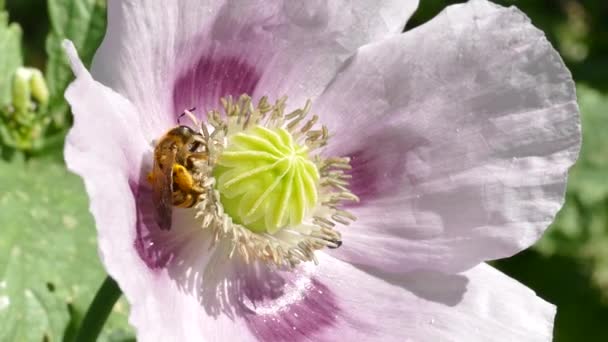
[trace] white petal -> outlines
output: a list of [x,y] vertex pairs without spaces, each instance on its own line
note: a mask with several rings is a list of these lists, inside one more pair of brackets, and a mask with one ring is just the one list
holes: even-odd
[[388,272],[404,272],[417,268],[456,271],[466,269],[482,261],[510,256],[534,243],[550,223],[563,202],[567,171],[577,157],[580,143],[579,117],[573,81],[558,54],[547,41],[542,32],[533,27],[525,16],[515,8],[506,9],[482,0],[449,7],[432,21],[402,36],[361,48],[321,97],[315,110],[335,133],[327,153],[331,155],[348,155],[353,157],[353,189],[362,199],[360,205],[351,209],[359,219],[355,224],[342,230],[344,244],[334,255],[357,264],[372,265]]
[[320,261],[319,280],[335,296],[338,310],[338,324],[320,335],[330,340],[396,341],[551,341],[555,307],[536,296],[534,292],[486,264],[481,264],[461,274],[449,275],[427,271],[419,271],[392,277],[386,273],[373,276],[345,263],[332,261],[322,257]]
[[309,1],[305,2],[248,0],[220,1],[181,0],[175,1],[111,0],[108,4],[108,32],[94,59],[93,74],[99,81],[127,97],[145,117],[141,122],[149,139],[176,123],[176,116],[186,108],[197,107],[199,112],[217,108],[219,97],[254,92],[276,98],[285,95],[293,95],[292,105],[301,105],[302,99],[318,94],[334,75],[341,62],[358,47],[368,42],[399,32],[417,5],[418,0],[397,0],[375,1],[359,0]]
[[[170,265],[164,269],[150,267],[151,261],[142,249],[138,249],[141,243],[142,217],[145,207],[137,202],[151,200],[151,194],[143,195],[145,174],[140,172],[146,153],[151,153],[151,148],[139,128],[136,112],[132,104],[118,94],[96,82],[82,65],[71,43],[66,41],[65,45],[77,78],[70,86],[65,94],[74,114],[74,126],[66,139],[65,156],[68,167],[83,178],[91,202],[90,209],[95,219],[98,235],[98,242],[101,259],[108,272],[118,283],[131,306],[130,321],[137,330],[138,339],[142,341],[154,341],[219,340],[232,337],[245,340],[251,335],[243,322],[240,326],[225,315],[206,311],[201,305],[201,279],[210,255],[207,249],[208,236],[200,234],[200,228],[193,232],[188,230],[198,226],[190,222],[179,222],[187,217],[180,212],[175,215],[177,229],[163,236],[145,237],[147,241],[162,241],[163,252],[172,257]],[[204,294],[215,301],[215,294]],[[221,275],[221,266],[213,269]],[[140,199],[134,198],[137,194],[142,195]]]
[[242,311],[242,316],[257,339],[261,341],[417,341],[551,341],[555,307],[539,298],[529,289],[484,263],[464,273],[449,275],[431,271],[417,271],[397,276],[377,273],[371,274],[319,252],[319,266],[305,264],[295,273],[281,272],[261,267],[254,268],[258,277],[252,277],[252,268],[242,269],[225,281],[230,284],[237,284],[242,293],[239,297],[247,310]]

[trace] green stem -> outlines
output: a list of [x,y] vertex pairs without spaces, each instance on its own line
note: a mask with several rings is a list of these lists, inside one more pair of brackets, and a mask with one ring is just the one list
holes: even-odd
[[96,341],[115,303],[120,297],[122,293],[116,282],[108,275],[96,294],[78,330],[75,341],[78,342],[92,342]]

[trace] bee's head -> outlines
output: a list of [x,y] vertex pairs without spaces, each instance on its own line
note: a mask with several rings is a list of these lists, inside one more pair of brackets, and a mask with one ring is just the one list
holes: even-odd
[[203,146],[205,141],[202,135],[191,128],[190,126],[180,125],[171,130],[169,134],[173,135],[180,138],[182,142],[185,146],[188,151],[192,152],[196,152]]
[[185,142],[186,142],[191,139],[192,136],[197,134],[191,127],[184,125],[180,125],[171,130],[170,134],[181,137],[184,141]]

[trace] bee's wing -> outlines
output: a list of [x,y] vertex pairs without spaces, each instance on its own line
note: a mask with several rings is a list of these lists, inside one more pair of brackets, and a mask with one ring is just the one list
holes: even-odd
[[172,216],[172,203],[173,181],[173,165],[176,159],[176,151],[172,149],[172,151],[161,156],[155,156],[153,172],[153,182],[154,194],[153,198],[156,209],[157,221],[161,230],[168,230],[171,228]]

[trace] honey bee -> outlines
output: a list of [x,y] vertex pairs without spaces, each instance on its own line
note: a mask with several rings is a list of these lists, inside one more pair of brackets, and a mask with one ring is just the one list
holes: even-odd
[[[155,145],[153,170],[148,175],[148,180],[152,185],[154,192],[153,198],[159,226],[162,230],[169,230],[171,226],[173,206],[185,208],[189,208],[198,203],[205,190],[202,185],[201,174],[198,170],[202,162],[206,162],[208,158],[206,140],[202,134],[185,125],[179,125],[171,129],[160,138]],[[196,122],[191,112],[187,111],[185,113],[190,115],[194,122]]]

